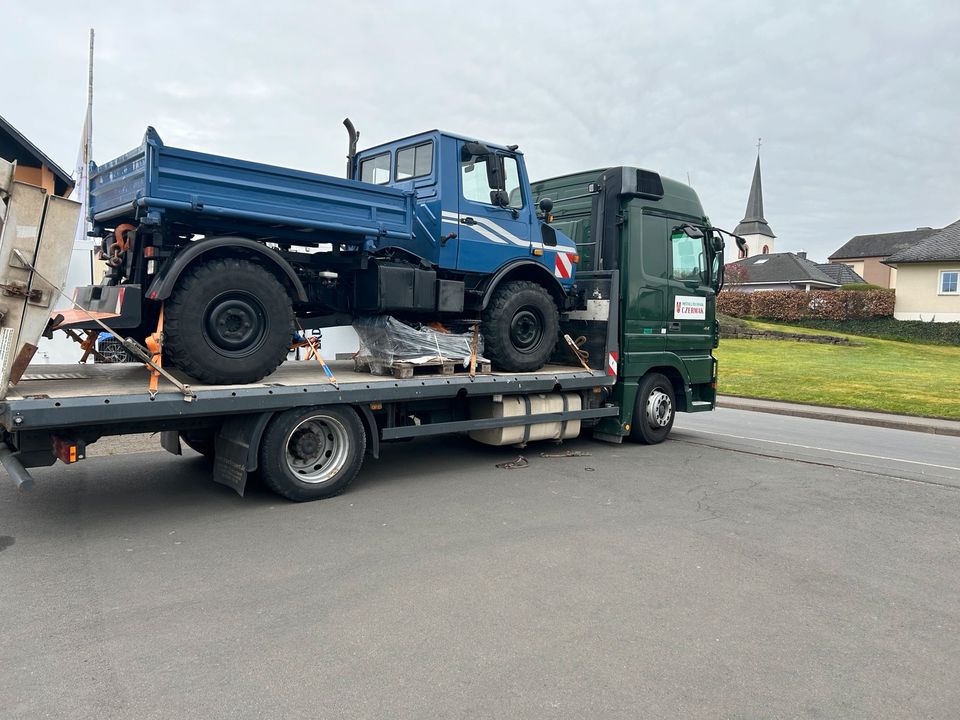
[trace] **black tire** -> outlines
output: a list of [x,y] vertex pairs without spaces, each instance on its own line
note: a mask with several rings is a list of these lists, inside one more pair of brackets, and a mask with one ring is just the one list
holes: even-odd
[[216,433],[212,430],[187,430],[180,432],[180,441],[191,449],[209,459],[213,461],[215,454],[215,441]]
[[315,406],[290,410],[276,416],[269,424],[262,439],[259,454],[259,469],[264,482],[275,492],[293,501],[306,501],[331,497],[342,493],[356,476],[362,464],[366,448],[366,437],[362,423],[356,412],[348,406]]
[[212,384],[239,384],[255,382],[274,371],[286,357],[293,333],[293,315],[291,299],[282,284],[266,269],[249,260],[227,258],[213,260],[191,267],[182,275],[165,307],[164,336],[164,353],[171,363],[200,382]]
[[547,363],[556,345],[559,331],[559,313],[555,302],[547,290],[532,281],[511,281],[498,286],[482,316],[484,344],[484,354],[497,369],[510,372],[534,371]]
[[676,412],[675,392],[672,384],[668,378],[658,373],[651,373],[643,378],[639,386],[630,433],[631,439],[642,444],[657,444],[665,440],[671,431]]

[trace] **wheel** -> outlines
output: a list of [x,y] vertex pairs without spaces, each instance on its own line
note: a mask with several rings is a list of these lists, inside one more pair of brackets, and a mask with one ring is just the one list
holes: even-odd
[[98,342],[98,351],[102,357],[104,363],[124,363],[133,362],[134,358],[130,354],[122,342],[109,335]]
[[248,260],[228,258],[212,260],[190,268],[181,277],[165,307],[164,336],[164,352],[171,363],[201,382],[213,384],[254,383],[272,372],[287,356],[293,332],[293,314],[291,301],[284,287],[268,270]]
[[180,440],[190,448],[196,452],[212,460],[215,454],[215,441],[216,433],[212,430],[186,430],[180,432]]
[[673,425],[676,407],[674,389],[669,379],[662,374],[652,373],[643,378],[638,391],[630,434],[632,440],[645,444],[657,444],[666,439]]
[[271,489],[290,500],[303,501],[331,497],[343,492],[358,472],[363,461],[366,445],[366,438],[363,426],[356,412],[348,406],[295,408],[276,416],[267,427],[261,443],[259,465],[262,478]]
[[550,359],[557,341],[559,329],[559,313],[554,300],[545,288],[533,282],[525,281],[512,281],[500,285],[495,291],[482,317],[484,344],[484,354],[497,369],[508,371],[532,371],[540,368]]

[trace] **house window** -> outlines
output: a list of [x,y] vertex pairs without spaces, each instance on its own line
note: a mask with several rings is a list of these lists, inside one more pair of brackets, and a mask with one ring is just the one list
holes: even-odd
[[360,164],[360,178],[362,182],[377,184],[385,184],[389,182],[390,178],[390,153],[387,152],[362,160]]
[[427,176],[432,172],[433,150],[433,141],[430,142],[403,148],[397,151],[396,173],[396,180],[400,181]]
[[767,245],[763,245],[762,252],[763,255],[769,254],[769,246]]
[[955,295],[960,294],[960,290],[957,289],[960,284],[960,270],[942,270],[939,274],[939,294],[944,295]]

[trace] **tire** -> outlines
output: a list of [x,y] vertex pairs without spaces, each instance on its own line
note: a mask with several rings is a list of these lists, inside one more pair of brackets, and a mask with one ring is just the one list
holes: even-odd
[[306,501],[331,497],[342,493],[356,476],[362,464],[366,447],[366,435],[360,419],[355,411],[347,406],[316,406],[290,410],[278,415],[270,422],[263,436],[259,453],[259,468],[264,482],[275,492],[293,501]]
[[287,356],[293,332],[292,304],[285,288],[268,270],[248,260],[228,258],[212,260],[189,268],[181,277],[165,307],[164,336],[164,353],[171,363],[200,382],[211,384],[240,384],[256,382],[272,372]]
[[555,302],[547,290],[532,281],[511,281],[498,286],[482,316],[482,324],[484,340],[484,354],[497,369],[510,372],[532,371],[541,368],[550,358],[556,345],[559,331],[559,313]]
[[127,363],[136,361],[126,348],[120,341],[111,336],[106,338],[98,343],[97,349],[103,359],[102,362],[107,363]]
[[651,373],[643,378],[639,386],[630,433],[631,439],[642,444],[657,444],[665,440],[671,431],[676,412],[675,395],[673,385],[667,377],[658,373]]
[[216,433],[211,430],[189,430],[180,432],[180,441],[191,449],[209,459],[213,461],[215,454],[215,441]]

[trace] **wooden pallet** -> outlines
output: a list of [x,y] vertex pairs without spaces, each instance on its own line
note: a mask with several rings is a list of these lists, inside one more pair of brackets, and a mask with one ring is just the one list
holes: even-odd
[[[387,373],[398,379],[407,379],[422,375],[440,375],[444,376],[469,375],[469,368],[464,366],[462,361],[446,360],[422,363],[416,363],[397,361],[385,367]],[[371,372],[367,358],[354,357],[355,370],[359,372]],[[476,374],[488,374],[492,371],[490,361],[481,359],[476,362]]]

